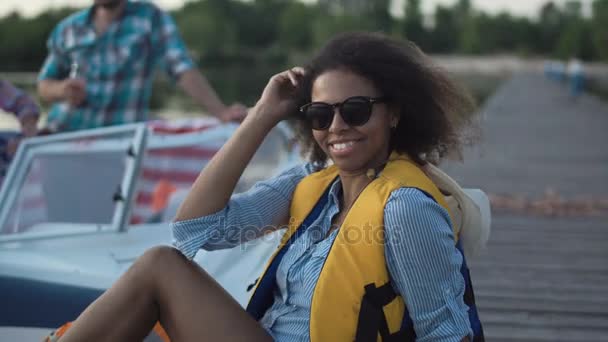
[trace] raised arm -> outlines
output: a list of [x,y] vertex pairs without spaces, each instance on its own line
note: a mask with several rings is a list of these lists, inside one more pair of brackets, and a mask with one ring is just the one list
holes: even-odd
[[271,78],[257,104],[250,110],[248,115],[232,137],[224,145],[200,173],[186,198],[180,207],[174,220],[179,221],[192,219],[212,214],[220,210],[226,206],[240,176],[269,131],[293,109],[295,92],[298,82],[304,71],[300,68],[295,68],[278,74]]
[[153,53],[162,60],[166,70],[169,76],[177,81],[178,86],[197,103],[205,109],[211,114],[223,121],[242,121],[246,113],[246,109],[243,105],[237,104],[226,106],[220,98],[205,76],[200,73],[196,65],[189,55],[187,48],[171,15],[161,10],[157,10],[152,20],[154,29],[152,33],[152,37]]
[[194,100],[203,107],[211,114],[217,117],[224,122],[235,121],[242,121],[246,114],[246,108],[239,104],[235,104],[227,106],[223,103],[205,76],[200,73],[196,68],[192,68],[179,75],[178,84],[182,90],[190,96]]

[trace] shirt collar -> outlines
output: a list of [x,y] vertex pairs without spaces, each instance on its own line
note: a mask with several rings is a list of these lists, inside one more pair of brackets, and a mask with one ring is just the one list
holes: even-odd
[[332,184],[329,191],[329,195],[332,200],[337,204],[339,204],[339,196],[342,190],[342,186],[341,184],[340,177],[337,177],[335,181]]

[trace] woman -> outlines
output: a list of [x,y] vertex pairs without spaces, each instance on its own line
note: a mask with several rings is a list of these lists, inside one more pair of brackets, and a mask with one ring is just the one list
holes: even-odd
[[[60,341],[92,340],[101,336],[110,341],[141,340],[158,320],[173,341],[224,340],[280,341],[305,340],[375,340],[378,333],[385,340],[462,341],[483,338],[476,313],[461,252],[457,249],[448,211],[441,194],[421,170],[422,165],[459,147],[459,131],[471,102],[440,72],[436,71],[416,47],[377,34],[352,33],[339,36],[328,43],[306,68],[295,67],[272,77],[255,106],[233,136],[202,171],[177,213],[173,227],[176,248],[158,247],[147,252],[102,296],[84,312]],[[283,244],[260,279],[246,312],[201,269],[190,261],[199,248],[212,249],[232,247],[287,225]],[[308,148],[310,163],[286,171],[243,194],[230,197],[241,174],[270,129],[296,111],[304,148]]]

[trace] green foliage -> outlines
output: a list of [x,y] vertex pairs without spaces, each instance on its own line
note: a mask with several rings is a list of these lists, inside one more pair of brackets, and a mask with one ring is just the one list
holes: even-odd
[[387,32],[385,33],[391,32],[393,25],[393,19],[389,12],[390,4],[391,0],[369,0],[368,3],[369,8],[366,15],[368,21],[370,26],[372,26],[374,30],[378,31]]
[[46,55],[46,40],[56,23],[74,10],[70,9],[64,9],[57,11],[50,11],[43,14],[34,19],[21,18],[18,14],[14,13],[0,19],[0,41],[2,45],[0,49],[0,70],[38,70],[40,67]]
[[401,27],[402,27],[401,31],[404,37],[416,43],[424,50],[430,49],[429,39],[428,41],[429,35],[423,23],[423,17],[420,6],[420,0],[407,0],[405,3],[404,16]]
[[[491,15],[474,10],[471,0],[459,0],[450,6],[438,6],[431,18],[425,19],[420,9],[421,0],[404,0],[404,18],[392,18],[389,11],[390,0],[319,0],[315,5],[294,0],[194,0],[186,2],[184,6],[173,13],[186,43],[197,61],[206,66],[225,67],[236,64],[250,65],[268,59],[285,63],[295,56],[309,53],[336,33],[353,30],[381,31],[408,38],[430,53],[466,53],[475,54],[513,52],[564,57],[576,56],[588,60],[608,60],[608,0],[593,0],[593,17],[587,18],[581,15],[581,2],[572,0],[557,4],[551,1],[542,6],[537,20],[515,17],[507,13]],[[70,7],[59,10],[52,10],[32,18],[25,18],[13,13],[0,19],[0,70],[34,71],[39,69],[46,55],[46,40],[53,27],[63,18],[76,10]]]
[[460,51],[466,54],[477,54],[482,52],[481,40],[481,36],[479,30],[479,26],[477,18],[471,16],[467,16],[463,22],[462,32],[461,30],[459,45],[460,45]]
[[538,49],[540,53],[547,54],[551,54],[553,51],[560,36],[563,23],[565,19],[563,14],[555,4],[550,1],[545,4],[541,9],[539,15],[539,25],[538,32],[539,36],[538,43]]
[[313,31],[312,29],[313,23],[318,14],[316,8],[300,2],[292,2],[285,7],[279,18],[278,37],[279,42],[282,48],[290,50],[307,50],[312,47],[313,37]]
[[[420,9],[422,0],[404,0],[404,18],[393,18],[389,11],[390,0],[318,0],[313,3],[296,0],[189,0],[173,14],[183,38],[202,70],[223,98],[251,103],[272,74],[288,66],[304,62],[311,53],[336,33],[355,30],[380,31],[412,40],[428,53],[454,53],[477,54],[512,53],[531,55],[557,56],[563,58],[578,57],[585,60],[608,60],[608,0],[592,0],[592,18],[581,15],[581,1],[547,1],[541,8],[537,18],[516,17],[507,13],[489,14],[475,10],[471,0],[458,0],[447,6],[438,6],[430,17],[425,17]],[[0,71],[38,71],[46,55],[46,40],[51,31],[60,20],[76,10],[72,7],[58,10],[52,10],[31,18],[25,18],[13,13],[0,19]],[[155,87],[155,94],[169,94],[173,97],[174,87],[161,80]],[[152,104],[161,105],[161,100]]]
[[594,52],[593,57],[608,62],[608,0],[595,0],[592,5],[593,13],[591,24],[592,41],[594,48]]
[[448,53],[457,51],[458,45],[458,20],[455,12],[450,8],[442,6],[437,6],[434,17],[434,27],[430,34],[430,50],[439,53]]
[[338,33],[342,32],[360,30],[368,31],[373,29],[372,25],[368,22],[356,16],[348,14],[337,16],[325,13],[320,13],[313,21],[312,27],[313,41],[313,46],[320,46],[331,37]]
[[216,58],[227,55],[234,54],[237,50],[238,42],[238,33],[236,25],[234,25],[233,19],[225,5],[220,5],[226,3],[209,0],[208,1],[190,2],[185,5],[181,11],[176,12],[174,16],[186,45],[197,59]]
[[563,33],[558,41],[556,52],[557,56],[563,59],[567,59],[575,57],[588,60],[591,59],[593,52],[593,43],[591,37],[589,24],[588,26],[584,21],[576,19],[578,20],[573,20],[568,23],[564,33]]

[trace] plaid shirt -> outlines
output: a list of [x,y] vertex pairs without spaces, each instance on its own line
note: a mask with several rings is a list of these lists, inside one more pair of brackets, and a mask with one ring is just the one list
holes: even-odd
[[97,35],[93,23],[94,7],[75,13],[58,24],[47,41],[49,52],[38,79],[64,79],[70,76],[71,67],[75,62],[78,66],[78,77],[83,77],[86,81],[86,102],[77,108],[71,108],[65,103],[55,103],[49,114],[49,124],[63,130],[75,130],[142,121],[147,118],[147,109],[151,91],[153,73],[157,65],[162,65],[172,79],[176,79],[183,71],[196,67],[188,54],[174,21],[169,15],[150,3],[128,1],[121,17],[112,23],[103,34]]

